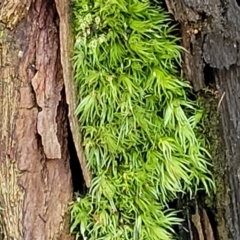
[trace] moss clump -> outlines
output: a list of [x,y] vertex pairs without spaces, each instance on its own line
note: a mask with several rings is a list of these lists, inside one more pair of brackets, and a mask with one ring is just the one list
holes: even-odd
[[78,88],[79,105],[76,111],[82,131],[84,148],[89,167],[94,177],[87,196],[79,197],[71,207],[72,231],[85,239],[94,240],[98,239],[111,240],[118,239],[165,240],[172,239],[172,225],[180,222],[175,211],[168,209],[168,203],[177,197],[181,193],[189,193],[192,197],[201,186],[208,193],[213,186],[210,173],[208,169],[208,154],[204,147],[204,139],[195,134],[195,129],[202,116],[202,111],[198,109],[197,104],[189,99],[186,93],[190,91],[190,86],[178,76],[177,66],[181,61],[181,47],[177,46],[178,39],[170,33],[174,30],[170,25],[170,19],[167,13],[154,2],[147,0],[74,0],[72,9],[74,22],[73,27],[75,39],[73,63],[75,74],[75,81]]

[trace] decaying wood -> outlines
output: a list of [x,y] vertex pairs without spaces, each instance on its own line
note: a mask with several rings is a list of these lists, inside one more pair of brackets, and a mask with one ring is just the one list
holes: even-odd
[[[197,230],[199,240],[205,240],[203,232],[203,230],[201,221],[201,217],[199,212],[199,208],[196,200],[195,202],[195,211],[196,211],[194,215],[192,215],[192,221],[194,225]],[[206,240],[208,240],[207,238]]]
[[76,89],[74,86],[73,74],[71,64],[71,55],[73,47],[73,43],[72,36],[70,29],[70,21],[68,12],[69,10],[69,2],[66,0],[55,0],[58,13],[60,17],[60,37],[61,55],[61,59],[63,71],[65,89],[66,93],[66,97],[68,105],[68,114],[70,125],[77,154],[79,159],[83,174],[86,186],[90,188],[91,180],[91,174],[87,167],[87,165],[84,153],[81,142],[82,142],[82,139],[78,122],[74,114],[75,110],[77,106],[76,95]]
[[202,217],[203,227],[205,234],[205,239],[208,240],[215,240],[211,224],[209,218],[205,209],[202,209]]
[[[3,209],[1,212],[5,239],[32,240],[72,239],[69,234],[68,218],[66,216],[68,205],[72,198],[72,186],[67,143],[68,134],[67,129],[67,117],[62,70],[60,55],[58,24],[58,17],[54,2],[47,0],[35,0],[25,17],[11,31],[6,28],[1,29],[0,46],[0,123],[0,205]],[[18,14],[16,7],[14,14]]]
[[200,215],[197,213],[193,215],[192,216],[192,221],[194,225],[197,230],[199,240],[205,240],[203,233],[203,229],[202,228]]
[[240,2],[235,0],[165,0],[169,10],[177,21],[181,24],[182,41],[183,45],[188,51],[184,56],[184,67],[186,78],[192,82],[195,90],[197,91],[211,83],[215,83],[218,91],[220,105],[219,108],[221,118],[222,132],[225,148],[221,158],[217,159],[213,158],[214,169],[218,188],[216,196],[217,218],[217,234],[220,240],[240,240],[240,183],[239,179],[240,165],[240,53],[239,49],[240,37]]
[[192,215],[191,219],[197,231],[198,239],[199,240],[215,240],[211,224],[209,218],[205,209],[203,208],[199,208],[197,201],[195,203],[195,214]]

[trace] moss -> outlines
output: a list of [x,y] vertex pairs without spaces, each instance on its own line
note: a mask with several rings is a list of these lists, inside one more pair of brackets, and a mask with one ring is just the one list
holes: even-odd
[[195,195],[200,187],[209,194],[214,185],[208,167],[208,154],[205,148],[206,139],[198,131],[198,125],[202,118],[202,110],[198,108],[197,104],[189,98],[190,85],[179,76],[177,63],[181,63],[181,47],[177,44],[179,40],[172,32],[169,15],[153,1],[129,0],[95,0],[77,0],[73,5],[75,43],[74,48],[73,65],[75,73],[75,80],[79,92],[78,99],[79,103],[76,112],[82,132],[85,153],[89,168],[93,174],[92,186],[86,196],[80,196],[71,208],[72,218],[72,231],[81,236],[90,239],[122,239],[167,240],[172,239],[172,231],[173,225],[179,223],[175,210],[169,210],[169,203],[183,194]]
[[203,126],[201,134],[204,134],[208,140],[208,149],[212,157],[212,171],[214,178],[216,186],[216,192],[214,192],[209,196],[205,196],[205,205],[213,214],[215,218],[214,220],[217,224],[218,240],[228,240],[228,232],[225,217],[226,206],[230,205],[229,204],[229,199],[227,185],[228,187],[228,182],[226,168],[227,170],[227,164],[225,156],[224,146],[222,136],[220,122],[220,118],[218,106],[219,101],[216,90],[213,88],[207,88],[209,89],[202,90],[199,94],[199,101],[201,105],[205,110],[202,127]]

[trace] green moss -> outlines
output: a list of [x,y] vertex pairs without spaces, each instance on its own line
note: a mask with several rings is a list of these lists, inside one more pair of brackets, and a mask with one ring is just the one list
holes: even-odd
[[74,22],[73,27],[75,38],[73,62],[75,78],[79,93],[79,105],[76,111],[82,131],[84,148],[89,167],[94,177],[87,196],[79,196],[71,208],[72,232],[85,239],[94,240],[98,239],[111,240],[117,239],[162,240],[173,239],[173,225],[178,224],[180,220],[176,217],[176,210],[168,210],[168,203],[176,199],[179,194],[188,194],[193,197],[199,189],[203,189],[209,194],[214,185],[208,166],[209,155],[205,148],[206,140],[199,132],[199,125],[201,121],[203,112],[196,103],[188,98],[191,89],[188,83],[179,77],[178,66],[181,62],[181,47],[177,44],[179,39],[172,35],[173,28],[168,14],[154,2],[135,0],[105,0],[75,0],[72,8]]

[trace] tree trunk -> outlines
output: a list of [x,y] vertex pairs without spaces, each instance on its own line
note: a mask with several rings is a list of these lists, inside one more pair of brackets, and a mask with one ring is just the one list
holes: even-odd
[[[80,137],[77,123],[73,116],[76,102],[74,98],[75,94],[69,62],[71,44],[71,35],[69,30],[68,5],[68,0],[37,0],[33,1],[29,0],[0,0],[0,19],[2,23],[0,31],[0,120],[0,204],[2,216],[3,238],[20,240],[25,239],[33,240],[70,239],[67,212],[68,203],[72,200],[72,187],[68,143],[68,118],[76,147],[77,155],[81,164],[86,185],[90,184],[91,176],[87,171],[80,143]],[[240,112],[240,89],[239,85],[240,77],[240,53],[239,49],[240,37],[240,0],[166,0],[167,8],[181,24],[182,44],[189,51],[184,54],[184,70],[186,78],[193,83],[195,91],[199,91],[210,85],[215,85],[218,99],[213,116],[217,116],[217,110],[220,114],[221,137],[216,130],[214,138],[215,151],[213,161],[215,175],[217,186],[217,191],[213,218],[196,202],[195,211],[189,220],[190,224],[188,239],[213,240],[240,240],[240,159],[240,126],[239,122]],[[217,126],[215,117],[212,121],[212,128]],[[191,228],[195,228],[196,237]]]
[[[10,239],[19,240],[23,239],[30,240],[72,239],[69,233],[69,227],[67,214],[68,204],[71,200],[73,193],[69,160],[70,156],[68,148],[68,129],[67,106],[65,96],[64,84],[60,50],[59,29],[59,18],[54,0],[37,0],[33,2],[28,0],[2,0],[0,4],[1,8],[0,19],[2,23],[0,33],[0,47],[1,51],[0,66],[0,199],[0,207],[3,208],[2,212],[3,239]],[[62,1],[62,5],[69,1]]]
[[[195,90],[198,91],[209,85],[215,85],[217,97],[218,97],[216,111],[213,115],[217,116],[217,110],[220,114],[220,126],[221,132],[220,137],[216,137],[215,143],[218,153],[213,155],[213,165],[217,187],[217,191],[215,205],[214,220],[211,227],[215,228],[213,239],[209,234],[204,233],[204,238],[200,238],[200,233],[198,238],[207,240],[211,239],[228,240],[240,240],[240,210],[239,206],[240,202],[240,99],[240,53],[239,49],[240,37],[240,0],[234,0],[166,0],[167,7],[177,21],[180,22],[182,39],[183,46],[189,51],[184,54],[184,69],[186,78],[192,82]],[[205,228],[202,217],[201,221],[203,232]],[[217,126],[212,120],[212,127]],[[223,145],[221,150],[221,139],[223,139]]]

